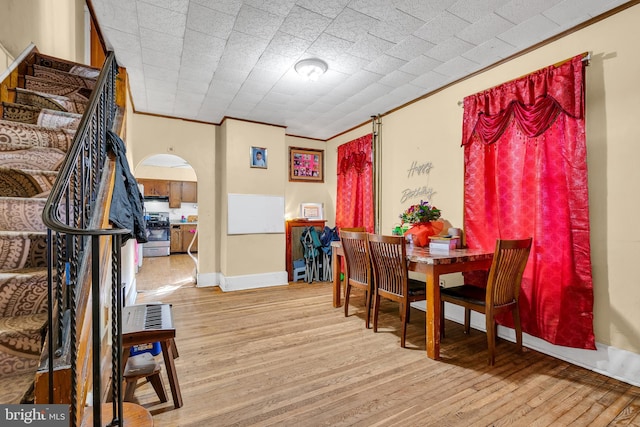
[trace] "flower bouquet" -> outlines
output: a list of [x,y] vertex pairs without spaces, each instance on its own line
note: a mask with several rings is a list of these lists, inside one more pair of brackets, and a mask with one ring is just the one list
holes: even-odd
[[404,232],[405,237],[410,237],[415,245],[423,247],[428,245],[429,241],[429,236],[437,235],[442,231],[444,224],[438,220],[441,216],[441,211],[427,201],[422,201],[418,204],[412,205],[403,212],[400,216],[402,224],[412,224],[412,226]]

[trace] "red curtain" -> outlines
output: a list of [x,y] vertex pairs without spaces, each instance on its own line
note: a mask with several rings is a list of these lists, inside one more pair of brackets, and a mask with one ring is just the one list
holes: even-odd
[[[465,165],[464,224],[468,245],[473,248],[494,250],[496,238],[511,239],[533,236],[534,241],[522,284],[520,303],[523,331],[555,344],[577,348],[596,349],[593,328],[593,293],[590,255],[587,172],[584,115],[584,66],[581,55],[560,65],[549,67],[514,81],[468,97],[464,101],[463,141]],[[511,327],[510,315],[500,320]]]
[[365,227],[368,232],[374,232],[373,178],[372,147],[372,135],[370,134],[339,146],[338,150],[336,224],[337,228],[350,227]]

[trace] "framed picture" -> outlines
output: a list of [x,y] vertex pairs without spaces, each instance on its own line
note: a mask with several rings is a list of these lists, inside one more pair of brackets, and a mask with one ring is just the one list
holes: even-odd
[[289,181],[312,182],[324,182],[324,150],[309,149],[294,147],[289,147]]
[[301,217],[306,219],[313,220],[323,220],[323,207],[322,203],[301,203],[300,208],[301,213]]
[[260,168],[267,169],[267,149],[263,147],[251,147],[250,160],[250,164],[252,168]]

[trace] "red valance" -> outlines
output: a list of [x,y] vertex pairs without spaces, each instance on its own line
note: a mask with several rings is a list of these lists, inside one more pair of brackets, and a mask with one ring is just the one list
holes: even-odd
[[582,119],[584,114],[584,102],[583,79],[584,67],[582,63],[583,55],[579,55],[558,66],[549,66],[524,77],[467,97],[463,100],[465,112],[463,126],[462,145],[469,144],[474,137],[484,144],[494,143],[504,132],[512,120],[527,137],[536,137],[543,133],[553,122],[561,112],[575,119]]
[[358,174],[362,174],[366,170],[372,166],[371,149],[372,139],[371,135],[365,135],[339,147],[338,170],[338,175],[346,175],[351,169]]

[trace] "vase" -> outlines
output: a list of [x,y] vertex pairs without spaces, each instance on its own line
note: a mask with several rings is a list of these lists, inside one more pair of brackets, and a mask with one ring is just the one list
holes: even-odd
[[412,242],[416,246],[423,247],[428,246],[429,242],[429,236],[433,236],[438,234],[442,231],[444,224],[440,221],[431,221],[429,222],[424,222],[413,224],[413,226],[407,230],[404,234],[405,237],[410,237]]

